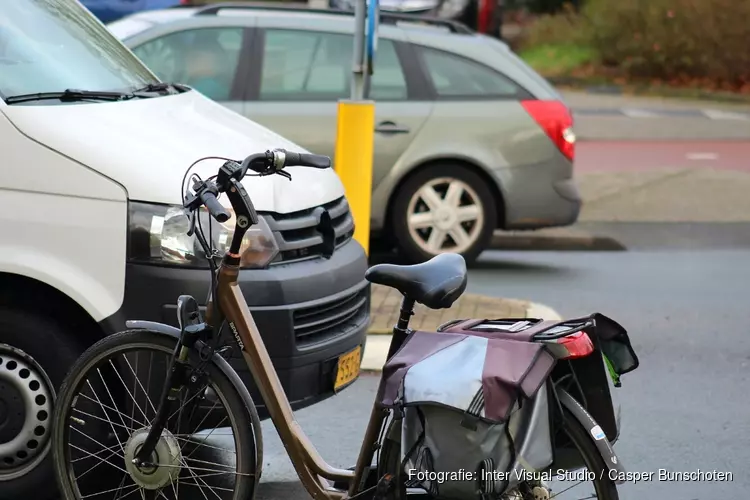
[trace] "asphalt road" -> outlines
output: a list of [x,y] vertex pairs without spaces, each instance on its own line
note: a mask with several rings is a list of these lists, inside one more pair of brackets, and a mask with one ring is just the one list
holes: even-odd
[[[750,463],[750,403],[746,395],[750,360],[750,251],[747,247],[734,249],[670,250],[637,250],[625,252],[488,252],[471,272],[469,291],[493,295],[533,299],[551,305],[564,315],[583,315],[597,311],[615,318],[628,329],[641,360],[641,368],[623,378],[623,387],[616,392],[623,407],[623,429],[617,451],[629,471],[658,473],[659,469],[688,472],[705,471],[733,472],[733,481],[721,482],[652,481],[621,486],[621,498],[637,500],[744,498],[750,480],[743,467]],[[376,385],[375,376],[363,376],[353,387],[329,401],[297,413],[298,420],[326,459],[336,466],[353,466]],[[264,478],[258,499],[291,500],[307,498],[298,483],[270,422],[264,422],[266,453]]]

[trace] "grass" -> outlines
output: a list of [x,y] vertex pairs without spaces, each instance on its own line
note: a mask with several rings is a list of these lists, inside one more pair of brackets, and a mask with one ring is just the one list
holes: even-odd
[[679,87],[645,81],[634,81],[624,82],[622,78],[616,78],[597,69],[595,53],[590,47],[572,44],[546,44],[520,50],[519,56],[536,71],[559,88],[571,90],[589,90],[606,89],[611,92],[634,95],[703,100],[730,103],[750,103],[750,94],[716,91],[699,88]]
[[519,56],[536,71],[545,77],[556,77],[569,75],[575,70],[585,66],[593,62],[595,58],[595,53],[591,48],[573,44],[562,44],[560,45],[541,45],[522,50]]

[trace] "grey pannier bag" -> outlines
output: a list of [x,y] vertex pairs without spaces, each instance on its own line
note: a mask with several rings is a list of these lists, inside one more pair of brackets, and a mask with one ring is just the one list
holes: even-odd
[[510,338],[498,338],[491,334],[461,330],[457,332],[412,332],[401,348],[385,363],[378,399],[383,406],[395,409],[402,417],[402,455],[408,487],[423,487],[433,498],[467,500],[498,498],[524,481],[539,477],[553,462],[553,440],[550,420],[549,395],[544,383],[557,362],[542,343],[529,342],[532,336],[557,322],[542,321]]

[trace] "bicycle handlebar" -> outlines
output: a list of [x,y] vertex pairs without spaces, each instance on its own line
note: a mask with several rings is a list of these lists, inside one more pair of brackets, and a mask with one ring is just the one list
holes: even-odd
[[[228,161],[221,168],[216,181],[209,180],[196,182],[194,188],[195,194],[186,199],[184,203],[185,208],[194,211],[204,205],[213,218],[222,223],[227,221],[231,215],[218,200],[219,194],[226,192],[243,179],[248,169],[253,171],[262,176],[276,174],[281,175],[291,180],[291,175],[283,168],[295,166],[323,169],[331,167],[331,159],[326,156],[307,153],[292,152],[281,149],[277,149],[250,155],[241,162]],[[242,196],[247,197],[246,193],[242,190]]]
[[218,189],[215,184],[211,183],[205,189],[201,191],[199,196],[202,203],[206,208],[212,217],[221,223],[226,222],[231,216],[228,210],[219,202],[217,197],[218,193]]
[[299,166],[320,169],[331,168],[331,160],[329,157],[320,155],[304,153],[286,152],[284,166]]

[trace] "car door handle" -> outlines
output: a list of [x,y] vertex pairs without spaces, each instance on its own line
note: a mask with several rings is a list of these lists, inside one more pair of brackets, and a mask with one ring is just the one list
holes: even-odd
[[391,121],[385,121],[378,124],[375,129],[376,132],[386,134],[400,134],[409,133],[410,129],[406,127],[402,127]]

